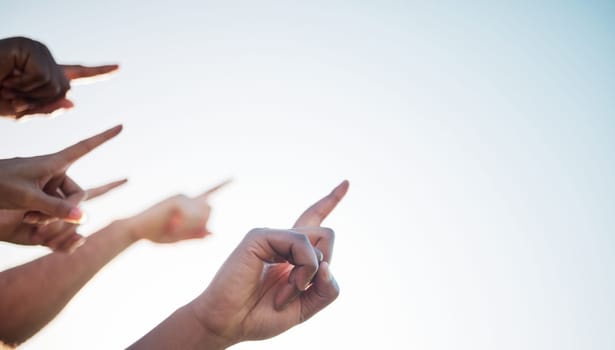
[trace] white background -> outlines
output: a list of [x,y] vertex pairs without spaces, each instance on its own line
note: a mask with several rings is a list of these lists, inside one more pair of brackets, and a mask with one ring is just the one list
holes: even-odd
[[[212,238],[173,245],[137,244],[107,266],[74,299],[54,322],[24,345],[23,349],[112,349],[126,347],[203,289],[227,255],[251,227],[288,227],[303,210],[345,178],[352,183],[347,197],[325,223],[338,232],[332,269],[342,289],[340,299],[310,321],[272,340],[238,345],[237,349],[316,349],[353,348],[394,349],[615,349],[615,237],[614,133],[615,129],[615,7],[609,1],[437,1],[425,2],[403,1],[67,1],[1,1],[0,5],[0,36],[25,35],[48,44],[59,63],[121,63],[121,71],[108,81],[76,87],[70,92],[77,108],[53,119],[38,118],[18,123],[0,119],[0,157],[46,154],[122,122],[124,133],[75,164],[69,174],[86,187],[128,176],[129,184],[85,206],[90,219],[82,231],[89,234],[114,219],[129,216],[174,193],[196,194],[228,176],[236,181],[213,199]],[[46,253],[46,249],[0,245],[0,266],[7,268]]]

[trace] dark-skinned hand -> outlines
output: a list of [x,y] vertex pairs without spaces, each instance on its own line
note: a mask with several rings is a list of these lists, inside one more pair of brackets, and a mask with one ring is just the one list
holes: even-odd
[[80,158],[97,147],[120,133],[123,126],[119,125],[106,131],[77,143],[59,152],[46,155],[26,158],[16,158],[0,160],[0,209],[12,209],[39,212],[51,217],[73,222],[79,222],[83,214],[80,208],[66,198],[77,198],[77,202],[81,200],[84,195],[83,191],[66,173],[69,167]]
[[40,114],[50,114],[58,110],[72,108],[73,104],[66,96],[72,82],[78,79],[99,77],[110,73],[118,69],[118,65],[86,66],[57,64],[48,48],[40,42],[24,37],[13,37],[0,40],[0,116],[18,119],[27,115]]

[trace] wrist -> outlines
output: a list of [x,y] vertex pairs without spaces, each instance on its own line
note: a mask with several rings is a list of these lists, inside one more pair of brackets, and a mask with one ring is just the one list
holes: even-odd
[[149,350],[162,349],[184,349],[196,350],[200,349],[215,350],[222,350],[232,345],[232,343],[228,342],[222,337],[218,336],[203,324],[193,308],[192,302],[178,309],[156,327],[128,348],[130,350],[136,350],[145,349]]
[[229,337],[223,334],[223,330],[214,329],[207,321],[207,316],[202,313],[203,308],[198,306],[196,302],[198,300],[194,300],[183,307],[187,316],[193,320],[194,324],[198,326],[199,332],[198,332],[200,341],[198,342],[206,349],[225,349],[239,342],[233,340]]
[[113,222],[112,225],[120,228],[118,231],[122,232],[126,237],[127,240],[131,243],[135,243],[143,238],[143,233],[142,235],[143,229],[142,224],[134,218],[127,218],[125,219],[120,219]]

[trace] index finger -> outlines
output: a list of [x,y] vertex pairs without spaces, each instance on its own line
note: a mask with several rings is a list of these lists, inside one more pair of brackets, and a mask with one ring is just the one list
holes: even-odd
[[121,180],[115,181],[104,185],[86,190],[86,196],[85,200],[89,200],[95,198],[104,194],[126,183],[128,179],[123,179]]
[[83,78],[88,78],[97,77],[103,75],[108,74],[115,71],[119,69],[119,65],[115,64],[110,65],[93,66],[73,65],[61,65],[61,69],[62,68],[67,79],[72,80]]
[[207,190],[196,197],[198,199],[206,200],[209,196],[215,192],[216,192],[234,180],[231,179],[226,179],[217,185]]
[[349,182],[345,180],[337,186],[332,192],[314,204],[301,214],[295,223],[293,227],[297,227],[320,226],[324,220],[332,211],[347,193],[349,186]]
[[105,142],[119,134],[122,129],[122,125],[118,125],[101,133],[79,142],[73,145],[68,147],[61,151],[56,153],[56,158],[58,156],[63,166],[66,166],[71,164],[80,158]]

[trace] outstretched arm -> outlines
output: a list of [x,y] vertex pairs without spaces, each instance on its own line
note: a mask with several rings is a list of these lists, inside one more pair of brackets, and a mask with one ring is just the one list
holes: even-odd
[[[132,244],[141,239],[147,239],[155,242],[168,243],[193,238],[203,238],[207,233],[206,225],[210,210],[206,195],[193,198],[182,196],[174,196],[157,204],[138,215],[130,218],[116,221],[87,238],[84,244],[72,254],[54,253],[0,273],[0,316],[0,341],[9,344],[18,344],[26,340],[52,320],[81,288],[106,264]],[[55,229],[74,232],[76,226],[60,221],[51,224]]]
[[[138,239],[130,233],[130,220],[122,220],[113,223],[100,231],[90,236],[83,245],[72,254],[58,253],[53,253],[28,263],[13,268],[0,273],[0,314],[4,315],[0,320],[0,339],[8,344],[20,344],[33,335],[55,317],[78,291],[105,265]],[[75,230],[72,226],[66,230]],[[72,224],[63,224],[67,226]]]
[[344,181],[327,196],[320,200],[301,215],[294,228],[288,230],[256,229],[250,231],[225,262],[207,289],[193,301],[177,310],[164,321],[129,348],[133,349],[223,349],[242,341],[271,338],[308,319],[335,300],[340,291],[329,269],[333,248],[333,231],[319,226],[344,196],[348,188],[348,182]]

